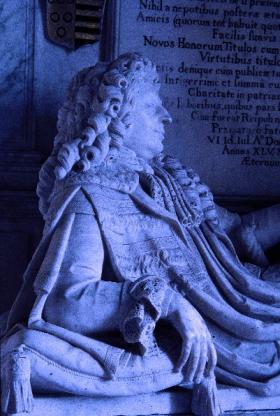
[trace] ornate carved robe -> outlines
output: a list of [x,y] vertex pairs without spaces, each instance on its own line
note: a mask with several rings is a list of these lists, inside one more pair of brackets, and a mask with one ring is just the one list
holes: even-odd
[[[239,217],[221,210],[219,223],[208,222],[194,212],[186,199],[180,201],[182,190],[173,177],[161,168],[147,179],[157,181],[161,188],[158,200],[150,196],[139,183],[139,174],[126,169],[120,169],[113,172],[91,172],[70,176],[57,184],[49,213],[43,238],[25,274],[25,282],[9,316],[9,330],[2,342],[3,355],[19,344],[24,344],[32,356],[31,366],[34,365],[33,382],[44,391],[63,391],[86,395],[122,395],[161,390],[184,382],[184,375],[172,371],[181,348],[179,336],[170,328],[159,328],[158,332],[154,331],[159,316],[164,316],[172,299],[169,287],[180,292],[203,316],[212,335],[218,356],[218,363],[215,374],[218,382],[243,387],[262,395],[280,395],[279,321],[280,315],[280,293],[278,284],[263,280],[268,269],[248,263],[241,263],[232,242],[225,231],[232,228],[232,223],[240,221]],[[134,281],[133,290],[139,294],[133,296],[130,289]],[[273,276],[279,276],[279,269],[275,268]],[[156,279],[157,283],[151,288],[150,283]],[[117,319],[119,331],[114,323]]]

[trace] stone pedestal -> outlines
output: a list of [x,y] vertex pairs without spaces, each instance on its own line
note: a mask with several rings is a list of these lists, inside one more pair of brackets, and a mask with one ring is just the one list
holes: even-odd
[[[158,416],[169,415],[179,415],[186,416],[190,415],[190,407],[191,395],[189,391],[181,389],[175,391],[171,391],[127,397],[109,398],[93,398],[73,396],[37,396],[35,399],[35,407],[30,416],[40,416],[44,415],[53,416],[131,416],[158,415]],[[258,416],[280,416],[280,396],[276,397],[261,398],[253,395],[244,389],[230,388],[220,386],[219,391],[219,396],[221,407],[227,416],[241,416],[245,415]],[[15,416],[28,416],[24,412]]]

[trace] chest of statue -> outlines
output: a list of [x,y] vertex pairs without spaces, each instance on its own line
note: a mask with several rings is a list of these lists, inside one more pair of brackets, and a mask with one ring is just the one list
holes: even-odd
[[185,273],[187,272],[196,274],[201,270],[202,264],[199,259],[196,248],[190,236],[186,236],[187,240],[187,245],[183,246],[179,240],[171,225],[160,216],[155,214],[147,209],[140,206],[133,200],[129,194],[105,187],[93,185],[85,187],[95,211],[112,263],[114,269],[118,278],[122,280],[134,280],[146,275],[160,275],[161,277],[170,279],[170,271],[175,268],[183,269]]

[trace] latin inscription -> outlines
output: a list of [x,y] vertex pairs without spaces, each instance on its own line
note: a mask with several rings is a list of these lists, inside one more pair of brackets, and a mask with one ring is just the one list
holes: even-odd
[[[207,158],[205,169],[215,166],[218,173],[213,183],[218,192],[227,192],[223,187],[223,180],[219,180],[219,175],[223,175],[227,167],[238,170],[240,179],[251,174],[253,178],[264,174],[267,179],[267,187],[271,178],[280,172],[280,0],[194,0],[190,2],[161,0],[135,0],[131,12],[135,33],[134,39],[129,39],[134,48],[153,58],[162,77],[164,101],[173,117],[175,128],[170,129],[170,138],[166,146],[182,157],[182,152],[186,163],[201,169],[201,158]],[[120,52],[132,49],[121,35]],[[273,185],[274,195],[280,194],[280,184]],[[240,186],[235,192],[240,194]]]

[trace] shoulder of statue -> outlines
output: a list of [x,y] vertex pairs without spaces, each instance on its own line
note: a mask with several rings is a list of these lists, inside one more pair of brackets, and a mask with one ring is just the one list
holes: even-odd
[[51,202],[47,213],[45,219],[45,225],[50,225],[51,224],[63,215],[67,213],[77,213],[92,214],[93,212],[90,202],[87,199],[80,186],[75,186],[62,188],[60,185],[59,190],[56,188],[52,194],[51,198]]
[[59,180],[56,182],[54,192],[66,192],[67,189],[79,186],[82,187],[91,185],[97,188],[107,188],[126,193],[133,193],[139,183],[139,176],[137,172],[124,166],[116,166],[118,165],[109,166],[103,165],[99,167],[91,169],[87,171],[78,173],[74,172],[70,172],[63,180]]

